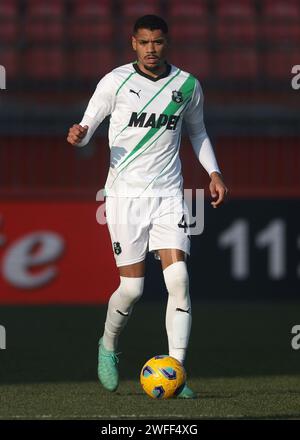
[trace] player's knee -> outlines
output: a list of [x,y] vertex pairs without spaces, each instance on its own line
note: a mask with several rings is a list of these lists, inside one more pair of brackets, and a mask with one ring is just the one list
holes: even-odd
[[169,295],[176,297],[176,308],[183,311],[187,311],[190,310],[191,306],[189,291],[189,278],[187,269],[185,261],[178,261],[168,266],[163,272],[166,285]]
[[120,277],[121,280],[119,288],[120,296],[121,296],[123,301],[125,301],[129,304],[131,305],[138,301],[142,295],[143,294],[144,282],[144,277]]

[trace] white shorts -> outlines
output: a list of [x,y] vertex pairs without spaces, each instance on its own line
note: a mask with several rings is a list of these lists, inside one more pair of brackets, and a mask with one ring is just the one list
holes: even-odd
[[162,249],[179,249],[185,252],[187,257],[190,253],[190,239],[188,227],[189,221],[188,209],[182,196],[168,197],[111,197],[107,196],[105,200],[106,206],[106,219],[111,239],[115,259],[117,267],[133,264],[144,260],[148,251],[154,253],[155,258],[160,259],[157,250]]

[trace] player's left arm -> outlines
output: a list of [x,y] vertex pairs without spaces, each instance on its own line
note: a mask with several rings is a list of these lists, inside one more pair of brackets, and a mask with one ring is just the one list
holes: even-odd
[[221,173],[215,171],[210,174],[211,181],[209,187],[212,198],[216,200],[210,202],[214,209],[215,208],[216,208],[223,203],[228,192],[228,189],[225,184],[222,177]]
[[211,143],[206,131],[203,116],[203,104],[204,96],[199,82],[196,78],[195,86],[192,99],[184,115],[185,124],[195,153],[198,159],[211,178],[209,188],[212,198],[215,199],[211,204],[215,209],[222,204],[228,192],[228,189],[225,184]]

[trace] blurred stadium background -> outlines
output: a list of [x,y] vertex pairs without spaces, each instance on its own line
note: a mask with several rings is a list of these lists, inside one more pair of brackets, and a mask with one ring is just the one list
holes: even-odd
[[[300,65],[300,0],[126,0],[0,0],[0,64],[6,68],[6,89],[0,90],[0,323],[7,328],[7,350],[0,350],[0,380],[1,384],[95,380],[97,338],[102,332],[107,300],[119,283],[107,228],[96,223],[96,192],[104,186],[108,168],[107,121],[103,123],[88,146],[82,149],[73,148],[65,141],[69,126],[80,121],[86,105],[100,78],[114,67],[135,60],[130,44],[131,29],[136,18],[147,13],[162,15],[169,24],[172,45],[169,61],[194,74],[202,83],[205,95],[205,122],[230,192],[229,201],[220,209],[214,211],[206,201],[204,235],[193,237],[189,268],[191,280],[191,293],[195,306],[190,354],[187,363],[193,377],[284,375],[300,375],[299,351],[291,349],[291,328],[299,323],[300,237],[299,205],[300,185],[300,88],[292,88],[293,66]],[[136,379],[141,365],[155,353],[166,351],[166,338],[161,338],[166,293],[159,263],[148,256],[145,292],[121,340],[124,347],[123,377]],[[185,188],[207,188],[208,179],[197,161],[187,138],[183,136],[181,151]],[[141,338],[134,337],[142,329]],[[158,324],[153,328],[154,315]]]

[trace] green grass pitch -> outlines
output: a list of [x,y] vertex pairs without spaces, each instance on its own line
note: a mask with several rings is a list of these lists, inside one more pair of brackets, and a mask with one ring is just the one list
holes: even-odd
[[165,304],[141,302],[136,305],[132,317],[119,340],[121,383],[116,393],[106,392],[97,381],[97,339],[102,332],[106,307],[93,306],[61,307],[0,307],[0,323],[7,328],[7,350],[0,350],[0,419],[175,419],[179,420],[198,419],[300,419],[300,350],[293,350],[291,344],[291,328],[299,322],[300,303],[207,303],[195,302],[193,306],[193,325],[186,365],[189,385],[197,392],[197,400],[174,399],[157,401],[145,396],[139,384],[139,372],[146,360],[154,355],[167,353],[167,341],[164,326]]

